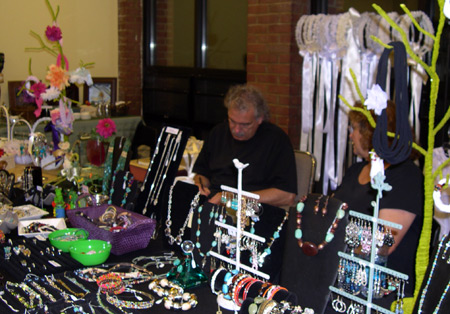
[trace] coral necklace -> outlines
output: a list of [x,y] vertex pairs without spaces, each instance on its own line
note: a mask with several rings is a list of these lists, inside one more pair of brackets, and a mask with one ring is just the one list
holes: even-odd
[[325,238],[322,242],[318,245],[310,241],[303,241],[303,233],[301,227],[302,217],[302,213],[305,206],[306,196],[304,196],[299,202],[296,207],[297,215],[296,221],[297,225],[295,232],[295,237],[297,240],[299,246],[302,250],[305,255],[309,256],[313,256],[317,255],[319,251],[323,249],[326,245],[332,241],[334,237],[334,234],[338,226],[339,222],[345,215],[345,211],[348,207],[346,203],[342,203],[340,207],[337,211],[335,217],[332,222],[326,233]]

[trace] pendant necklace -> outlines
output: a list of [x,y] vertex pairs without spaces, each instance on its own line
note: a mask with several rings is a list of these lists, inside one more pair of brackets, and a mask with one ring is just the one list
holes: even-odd
[[[156,177],[157,176],[155,176],[152,183],[151,184],[147,199],[143,210],[143,214],[145,215],[147,211],[147,207],[149,203],[151,197],[151,193],[155,183]],[[170,137],[170,134],[166,137],[164,145],[164,149],[162,153],[162,156],[159,163],[156,174],[158,173],[163,162],[162,161],[168,146],[169,145],[167,145],[171,136]],[[146,182],[144,182],[143,186],[141,187],[141,191],[142,193],[145,189]],[[151,172],[151,169],[149,167],[148,174]],[[147,181],[147,178],[144,180]]]
[[[305,206],[304,202],[305,202],[307,197],[305,195],[298,203],[296,209],[297,213],[296,224],[297,222],[297,227],[295,231],[295,237],[297,240],[299,246],[302,250],[305,255],[309,256],[313,256],[317,255],[319,251],[323,249],[326,245],[332,241],[340,220],[345,217],[345,211],[348,207],[346,203],[342,203],[337,211],[335,216],[325,235],[325,239],[318,245],[310,241],[303,241],[303,235],[301,227],[302,219],[302,213]],[[322,210],[322,214],[327,212],[326,208]],[[328,205],[328,197],[324,204]],[[314,210],[316,214],[319,210]],[[315,207],[319,207],[317,203]],[[323,217],[325,214],[321,215]]]
[[155,150],[152,156],[149,167],[148,167],[144,181],[141,187],[141,192],[143,192],[145,188],[148,177],[151,171],[152,166],[154,161],[156,157],[159,152],[161,141],[163,134],[165,133],[166,127],[164,127],[161,132],[158,138]]
[[167,174],[168,171],[171,166],[171,162],[175,162],[177,158],[178,149],[180,145],[182,133],[180,130],[175,141],[175,146],[172,150],[169,157],[169,154],[167,159],[166,157],[164,173],[161,177],[161,181],[158,183],[157,181],[157,189],[155,189],[156,193],[156,195],[152,196],[152,197],[151,201],[155,207],[158,203],[159,196],[165,181]]
[[168,203],[168,210],[167,214],[165,234],[168,239],[169,245],[173,245],[174,241],[177,245],[181,245],[183,239],[182,238],[184,234],[185,228],[186,228],[191,216],[193,215],[193,211],[198,207],[200,198],[200,191],[196,194],[191,202],[189,211],[185,220],[176,237],[173,237],[171,233],[172,220],[171,217],[172,202],[173,194],[173,190],[175,183],[170,187]]

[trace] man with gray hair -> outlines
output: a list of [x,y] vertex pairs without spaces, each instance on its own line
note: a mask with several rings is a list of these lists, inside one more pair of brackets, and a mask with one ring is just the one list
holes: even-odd
[[221,199],[221,193],[220,185],[237,187],[237,170],[233,163],[233,159],[237,158],[241,162],[250,164],[243,170],[242,181],[243,190],[258,194],[260,198],[259,202],[279,207],[293,205],[297,189],[297,184],[294,151],[288,135],[279,127],[269,122],[269,108],[261,92],[253,86],[247,85],[238,85],[230,88],[225,98],[225,106],[228,110],[228,121],[221,123],[213,128],[206,139],[193,170],[196,174],[194,180],[202,195],[208,196],[210,203],[219,204]]

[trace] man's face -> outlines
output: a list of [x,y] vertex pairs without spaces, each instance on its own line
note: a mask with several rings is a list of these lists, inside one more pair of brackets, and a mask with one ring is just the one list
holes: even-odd
[[228,117],[229,127],[232,135],[234,139],[241,141],[245,141],[251,139],[255,134],[260,124],[262,123],[263,119],[262,117],[256,118],[255,115],[255,110],[256,109],[252,108],[247,111],[241,111],[233,108],[228,110]]

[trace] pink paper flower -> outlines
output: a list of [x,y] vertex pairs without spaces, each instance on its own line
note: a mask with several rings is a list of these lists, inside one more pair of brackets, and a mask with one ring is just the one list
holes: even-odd
[[54,26],[47,26],[45,33],[46,36],[49,41],[54,42],[58,41],[62,39],[62,34],[61,30],[58,26],[52,25]]
[[113,135],[116,131],[116,127],[115,123],[112,119],[108,118],[104,118],[106,119],[99,120],[99,121],[96,127],[96,131],[99,135],[105,139],[106,139]]

